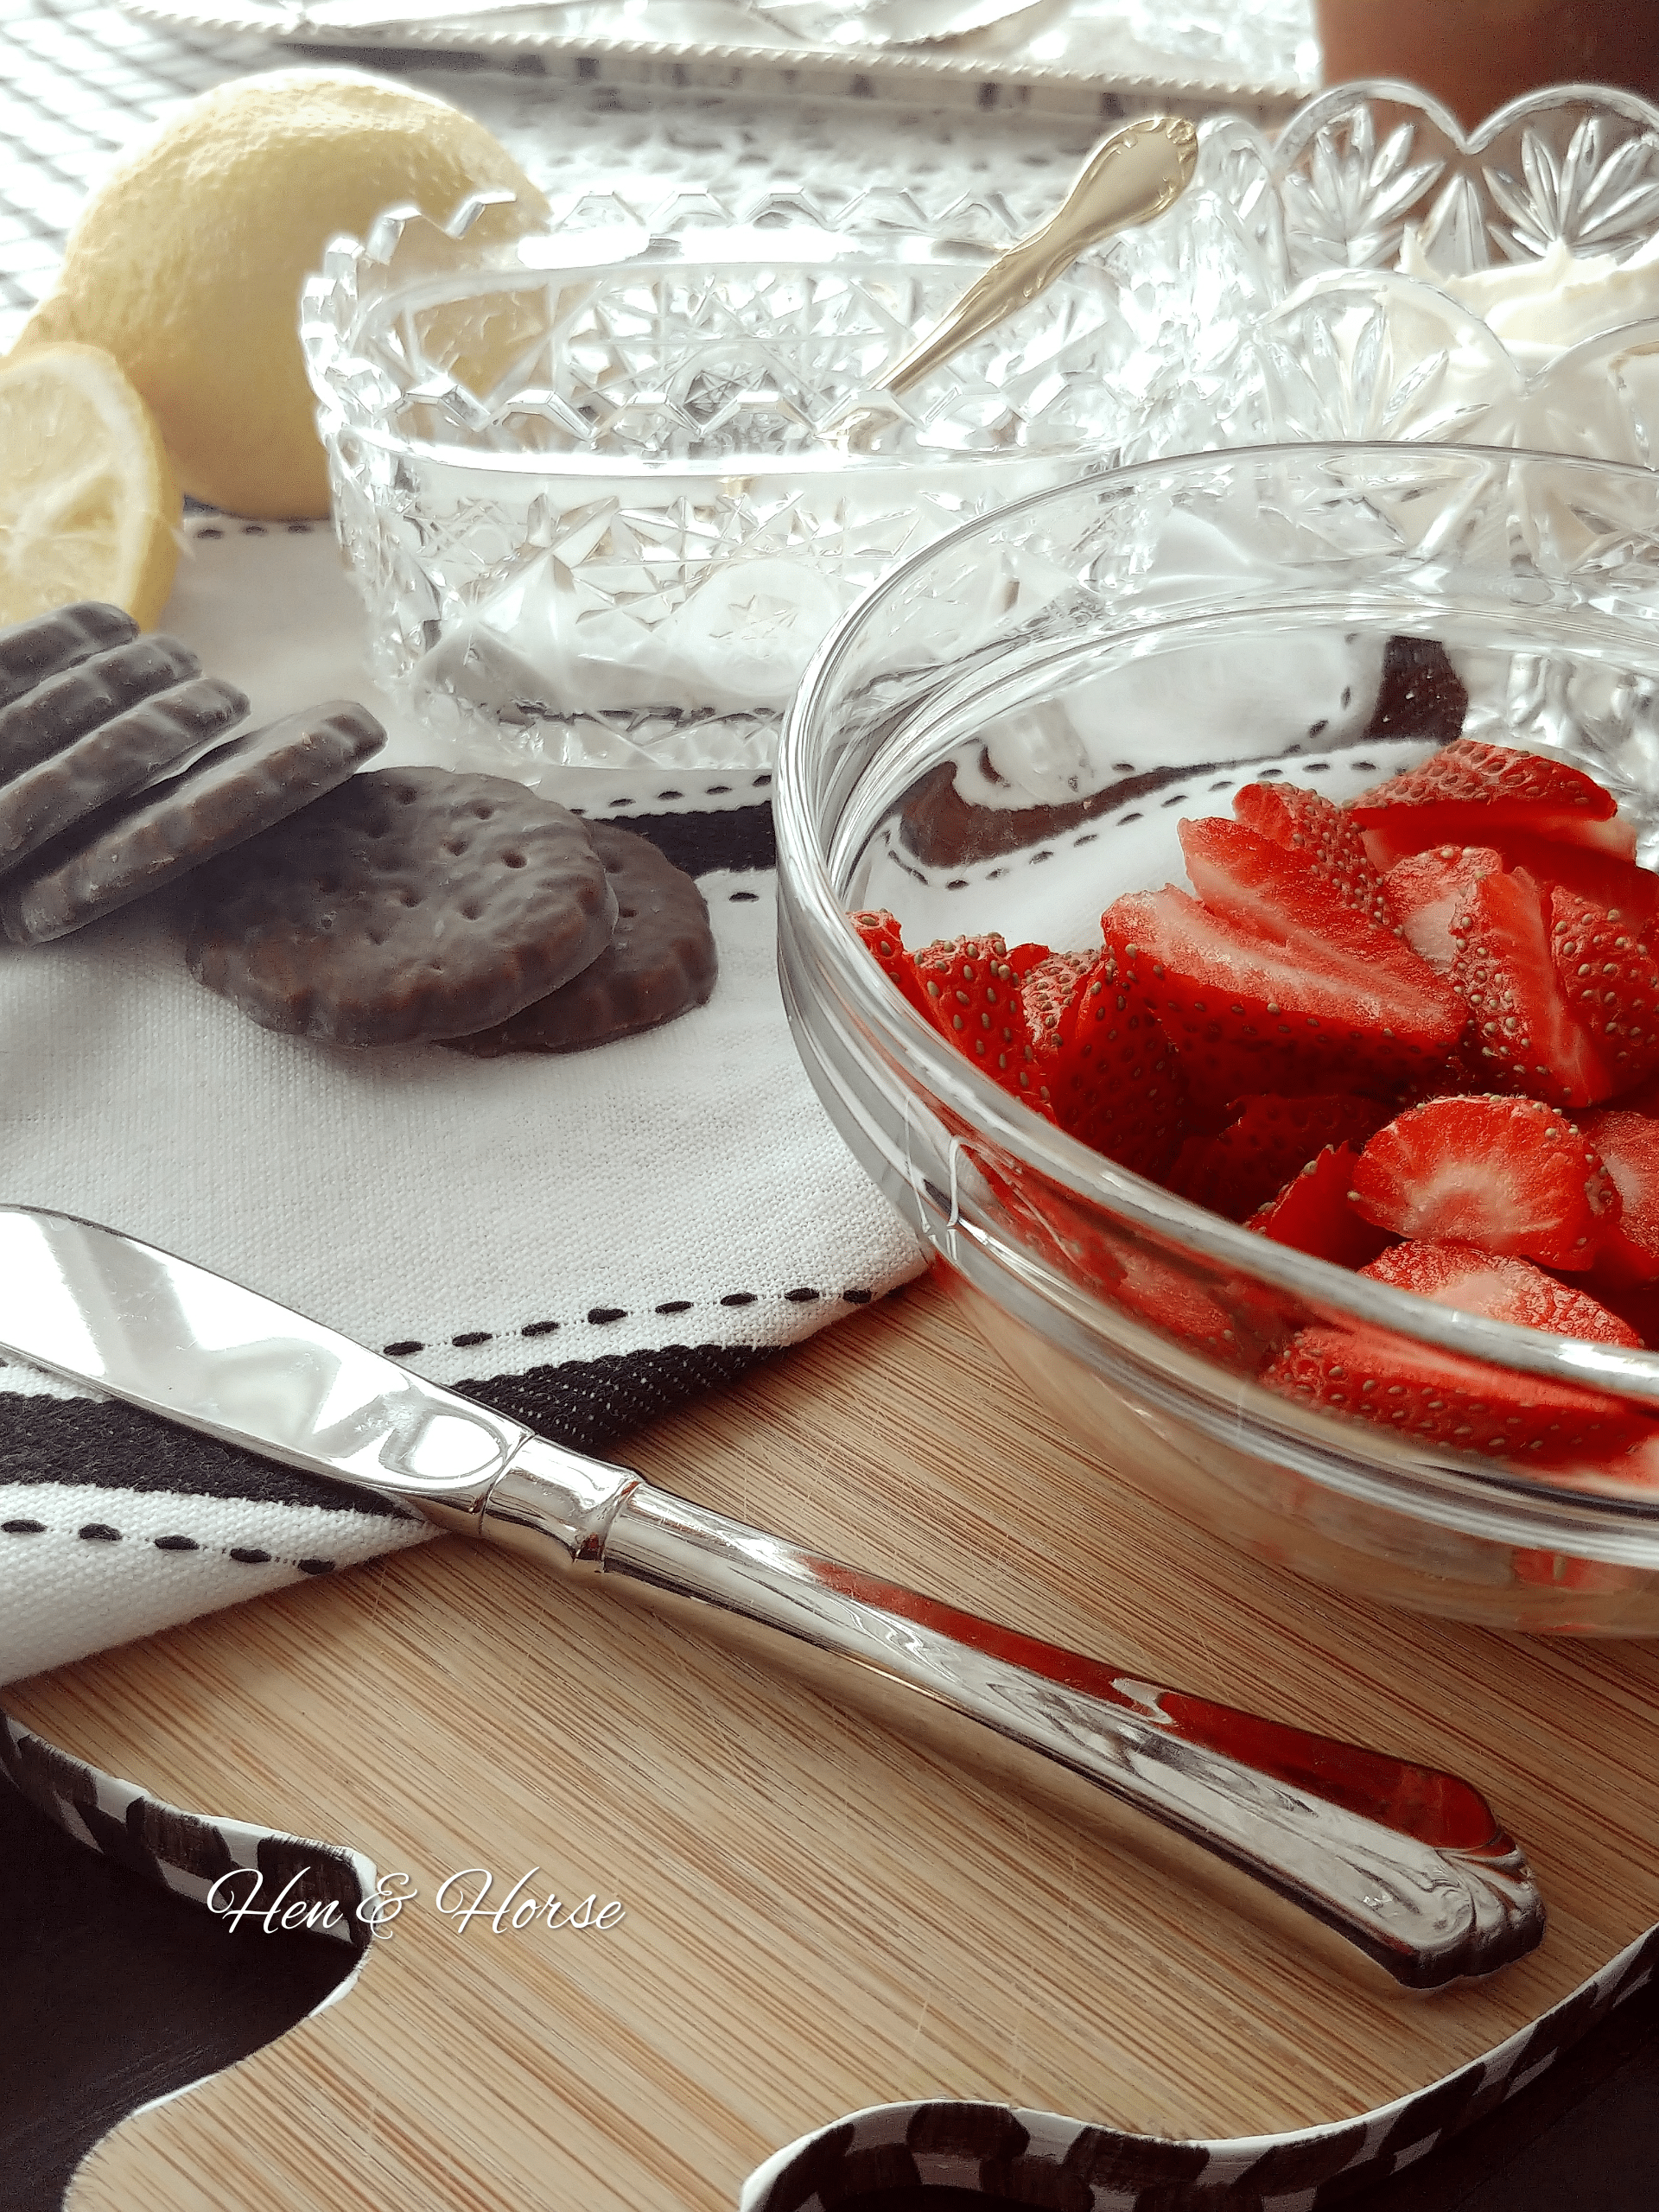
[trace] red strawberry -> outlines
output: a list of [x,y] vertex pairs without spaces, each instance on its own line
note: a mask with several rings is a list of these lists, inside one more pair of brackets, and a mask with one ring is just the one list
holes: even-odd
[[1382,880],[1385,899],[1392,918],[1411,945],[1436,972],[1446,973],[1453,966],[1459,948],[1449,927],[1464,897],[1483,876],[1503,871],[1501,855],[1491,847],[1447,845],[1414,854],[1395,863]]
[[1350,1269],[1361,1269],[1386,1249],[1389,1238],[1355,1212],[1347,1195],[1359,1154],[1351,1144],[1328,1147],[1290,1179],[1278,1194],[1251,1216],[1244,1225],[1262,1236]]
[[[1372,1421],[1425,1441],[1538,1465],[1614,1456],[1652,1434],[1651,1425],[1637,1408],[1600,1392],[1552,1382],[1439,1351],[1379,1328],[1321,1325],[1304,1329],[1262,1376],[1264,1383],[1308,1405]],[[1590,1342],[1632,1347],[1640,1343],[1635,1331],[1586,1294],[1566,1287],[1522,1259],[1492,1256],[1464,1243],[1408,1243],[1392,1248],[1359,1272],[1459,1310]]]
[[913,958],[904,948],[900,926],[892,914],[885,910],[867,910],[854,912],[849,918],[857,934],[889,979],[893,981],[912,1006],[931,1020],[932,1013],[925,991],[917,976]]
[[1613,854],[1550,840],[1518,830],[1495,827],[1483,832],[1483,842],[1497,850],[1506,870],[1523,869],[1541,885],[1561,886],[1634,922],[1644,922],[1659,910],[1659,874]]
[[1551,896],[1552,951],[1563,994],[1614,1076],[1614,1092],[1626,1090],[1659,1068],[1659,963],[1651,946],[1659,943],[1649,923],[1645,936],[1612,912],[1559,886]]
[[1579,1126],[1586,1141],[1595,1147],[1622,1202],[1617,1223],[1605,1236],[1595,1270],[1599,1291],[1603,1281],[1621,1287],[1659,1281],[1659,1123],[1641,1113],[1610,1109],[1583,1116]]
[[1474,1016],[1474,1041],[1485,1084],[1494,1090],[1531,1095],[1571,1109],[1598,1103],[1620,1087],[1590,1034],[1567,1001],[1556,973],[1543,901],[1537,886],[1525,872],[1484,876],[1465,896],[1450,927],[1459,949],[1450,976]]
[[1217,1135],[1187,1139],[1168,1178],[1168,1188],[1235,1221],[1243,1222],[1274,1198],[1313,1156],[1329,1146],[1364,1141],[1386,1118],[1387,1109],[1374,1100],[1341,1094],[1287,1098],[1267,1093],[1237,1099],[1232,1124]]
[[1348,808],[1364,830],[1366,850],[1376,866],[1386,872],[1397,860],[1433,845],[1490,843],[1489,831],[1509,828],[1631,859],[1635,849],[1634,828],[1617,817],[1615,798],[1593,779],[1560,759],[1459,738],[1414,767],[1358,796]]
[[942,1034],[1007,1090],[1041,1109],[1035,1090],[1033,1041],[1020,984],[1008,962],[1003,938],[995,933],[982,937],[938,941],[916,951],[913,965],[926,1012]]
[[1178,1049],[1195,1105],[1203,1110],[1252,1092],[1391,1091],[1435,1065],[1455,1046],[1468,1020],[1465,1005],[1406,945],[1304,882],[1298,900],[1307,926],[1273,932],[1230,914],[1215,914],[1177,889],[1122,897],[1103,918],[1103,931]]
[[1411,1108],[1381,1128],[1363,1147],[1351,1195],[1355,1209],[1369,1222],[1408,1239],[1459,1242],[1560,1269],[1589,1268],[1618,1215],[1619,1194],[1592,1143],[1555,1109],[1532,1099],[1489,1096],[1441,1097]]
[[1033,1045],[1033,1077],[1038,1091],[1063,1129],[1132,1171],[1157,1178],[1166,1173],[1181,1141],[1185,1089],[1176,1055],[1154,1016],[1109,948],[1090,963],[1077,955],[1055,955],[1029,972],[1023,995]]
[[1233,811],[1238,821],[1281,848],[1297,855],[1342,903],[1391,929],[1396,921],[1382,893],[1381,879],[1366,855],[1360,827],[1352,816],[1320,794],[1294,784],[1255,783],[1242,788],[1233,798]]

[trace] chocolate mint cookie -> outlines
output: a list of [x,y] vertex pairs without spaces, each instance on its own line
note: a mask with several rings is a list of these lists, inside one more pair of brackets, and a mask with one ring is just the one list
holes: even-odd
[[197,656],[175,639],[151,634],[96,653],[34,684],[0,709],[0,779],[9,779],[33,766],[142,700],[201,673]]
[[363,1046],[448,1038],[499,1023],[563,984],[600,956],[610,938],[618,904],[585,826],[567,810],[505,779],[413,768],[365,773],[197,876],[187,957],[193,974],[265,1027]]
[[617,899],[617,920],[610,945],[574,979],[493,1027],[445,1040],[454,1049],[486,1058],[518,1052],[565,1052],[596,1046],[658,1026],[709,999],[716,977],[716,953],[705,903],[694,880],[674,865],[647,839],[607,823],[597,823],[589,831]]
[[134,705],[0,785],[0,874],[10,872],[56,835],[110,801],[138,790],[159,771],[188,756],[242,720],[250,703],[242,691],[214,678],[195,677]]
[[121,608],[100,602],[82,602],[68,606],[0,628],[0,709],[4,708],[48,678],[98,652],[136,639],[138,626]]
[[[114,802],[79,821],[0,884],[0,921],[16,943],[43,942],[62,935],[162,887],[232,847],[239,846],[342,783],[385,739],[379,722],[353,702],[334,702],[296,714],[215,748],[168,780]],[[239,855],[232,874],[243,874]]]

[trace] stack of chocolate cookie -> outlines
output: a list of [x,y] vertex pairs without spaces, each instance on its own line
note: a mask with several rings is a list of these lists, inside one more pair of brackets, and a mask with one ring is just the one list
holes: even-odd
[[264,1027],[346,1046],[442,1040],[478,1055],[576,1050],[653,1027],[707,1000],[716,976],[712,932],[697,887],[640,836],[581,819],[508,779],[427,769],[355,772],[385,741],[381,725],[353,702],[332,702],[218,744],[249,710],[245,695],[202,674],[194,655],[173,639],[143,637],[120,610],[88,604],[0,631],[0,920],[14,943],[40,944],[187,878],[181,893],[191,972]]

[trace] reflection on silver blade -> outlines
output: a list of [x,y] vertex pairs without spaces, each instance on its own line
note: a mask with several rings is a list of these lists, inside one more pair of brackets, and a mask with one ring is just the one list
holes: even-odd
[[312,1472],[405,1496],[487,1488],[529,1434],[523,1427],[423,1380],[391,1360],[241,1287],[136,1240],[64,1214],[19,1207],[0,1207],[0,1348],[49,1371],[99,1387],[126,1402]]

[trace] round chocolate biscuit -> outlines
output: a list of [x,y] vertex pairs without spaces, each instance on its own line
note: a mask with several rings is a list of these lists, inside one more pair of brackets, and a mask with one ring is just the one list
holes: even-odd
[[357,702],[336,701],[289,716],[215,747],[169,778],[99,808],[76,823],[0,881],[0,923],[14,943],[39,943],[62,936],[164,886],[270,828],[341,784],[385,741],[383,727]]
[[498,1023],[567,982],[601,954],[610,938],[618,906],[584,823],[563,808],[503,779],[427,768],[363,774],[197,876],[187,958],[195,976],[265,1027],[349,1046],[389,1045],[448,1038]]
[[595,960],[564,985],[487,1030],[444,1039],[451,1048],[484,1058],[521,1052],[565,1052],[582,1050],[658,1027],[708,1000],[716,979],[717,957],[706,905],[695,881],[647,839],[609,823],[591,824],[589,833],[617,899],[617,921],[610,944]]
[[125,797],[231,728],[248,713],[247,695],[213,677],[198,677],[150,697],[103,722],[36,765],[0,784],[0,874],[11,872],[53,838],[111,800]]

